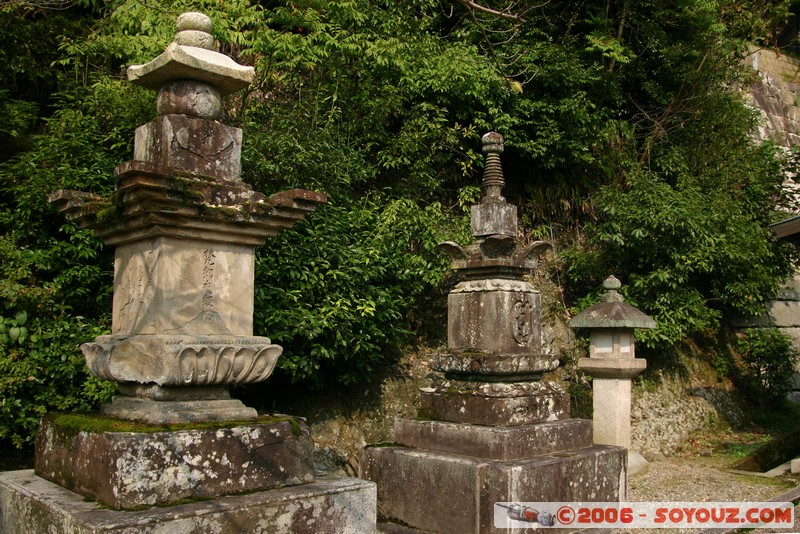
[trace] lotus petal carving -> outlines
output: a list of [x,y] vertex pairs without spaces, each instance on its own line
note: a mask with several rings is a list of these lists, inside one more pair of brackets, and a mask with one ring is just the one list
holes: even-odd
[[100,336],[93,342],[81,345],[89,368],[97,377],[120,382],[139,383],[152,383],[164,386],[223,385],[261,382],[270,376],[283,349],[265,337],[235,336],[190,336],[138,335],[133,336]]
[[278,345],[260,346],[215,346],[189,345],[183,347],[178,354],[179,363],[178,368],[180,375],[179,379],[182,384],[191,385],[229,384],[250,383],[263,381],[271,374],[282,351]]

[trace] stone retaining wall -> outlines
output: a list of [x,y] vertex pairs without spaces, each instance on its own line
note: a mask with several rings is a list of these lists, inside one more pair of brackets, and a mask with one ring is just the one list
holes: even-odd
[[[751,104],[759,110],[764,118],[755,137],[761,140],[772,140],[788,152],[800,145],[800,106],[798,106],[798,91],[800,87],[800,60],[768,50],[754,48],[748,60],[758,74],[758,81],[752,84],[747,95]],[[781,290],[776,299],[767,304],[764,315],[760,317],[734,320],[733,325],[737,328],[762,327],[777,327],[791,338],[795,347],[800,351],[800,273],[796,273]],[[784,186],[793,192],[796,202],[800,203],[800,184],[795,182],[795,176],[789,175]],[[796,384],[795,389],[800,390],[800,376],[796,374],[795,379]],[[800,391],[792,395],[800,401]]]

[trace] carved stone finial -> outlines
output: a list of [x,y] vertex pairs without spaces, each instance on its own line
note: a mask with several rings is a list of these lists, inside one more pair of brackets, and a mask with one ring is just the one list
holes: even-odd
[[494,132],[488,132],[482,138],[483,147],[482,150],[486,157],[484,172],[481,189],[482,189],[482,202],[505,202],[502,192],[505,182],[500,157],[504,149],[504,140],[501,134]]
[[611,275],[605,279],[602,286],[608,291],[601,297],[603,302],[624,302],[624,298],[618,291],[621,287],[621,281],[612,275]]
[[179,16],[177,20],[176,25],[178,32],[174,38],[174,42],[180,45],[187,46],[193,46],[210,50],[214,50],[214,39],[211,34],[212,22],[210,18],[203,13],[195,12],[187,12]]
[[[203,83],[199,90],[204,93],[209,87],[221,97],[247,87],[253,80],[255,76],[253,67],[240,65],[231,58],[214,50],[214,40],[211,34],[211,20],[203,13],[185,13],[179,17],[176,26],[178,31],[174,40],[162,54],[146,64],[129,66],[127,73],[130,82],[157,91],[174,82],[187,81]],[[196,112],[184,110],[190,106],[183,106],[178,109],[166,108],[162,114],[181,113],[214,119],[203,110]],[[182,92],[186,91],[186,87],[174,91],[180,94],[175,98],[182,99]],[[217,98],[216,94],[211,98]]]

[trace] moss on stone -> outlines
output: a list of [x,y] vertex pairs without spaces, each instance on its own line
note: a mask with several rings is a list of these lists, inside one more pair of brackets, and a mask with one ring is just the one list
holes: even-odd
[[261,416],[256,419],[214,422],[203,422],[156,425],[113,418],[97,413],[76,413],[72,414],[51,414],[47,416],[58,427],[63,431],[88,432],[122,432],[139,433],[172,432],[186,430],[217,430],[257,424],[276,424],[286,422],[291,426],[292,434],[298,438],[302,435],[302,429],[298,420],[288,416]]
[[434,413],[432,409],[427,407],[421,407],[418,412],[418,416],[417,418],[421,420],[425,420],[429,421],[434,419]]
[[302,434],[302,429],[298,420],[293,418],[286,418],[285,421],[289,423],[291,427],[292,433],[296,438],[300,438]]
[[176,174],[168,179],[166,186],[166,194],[170,197],[185,200],[191,203],[203,202],[205,199],[205,195],[199,182],[194,177],[188,176],[183,176]]
[[202,215],[222,220],[235,221],[251,220],[251,214],[240,206],[235,207],[225,206],[211,206],[204,204],[197,207]]
[[397,447],[403,447],[405,446],[401,444],[396,442],[380,442],[373,444],[369,444],[365,446],[365,449],[372,448],[376,448]]

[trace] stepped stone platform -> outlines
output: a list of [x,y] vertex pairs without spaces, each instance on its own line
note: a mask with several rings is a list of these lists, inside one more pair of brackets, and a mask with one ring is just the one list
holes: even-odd
[[592,421],[573,419],[520,426],[487,426],[439,421],[397,419],[395,426],[395,443],[387,446],[376,446],[365,448],[360,465],[362,477],[376,482],[378,487],[378,515],[385,520],[410,527],[406,532],[461,533],[478,533],[501,532],[494,528],[494,509],[497,502],[595,501],[604,502],[624,500],[626,495],[627,450],[621,447],[592,444]]
[[55,532],[77,534],[178,534],[219,533],[276,534],[290,532],[300,534],[368,534],[374,532],[376,521],[374,483],[351,478],[330,476],[322,477],[311,483],[266,491],[235,495],[171,506],[121,512],[105,508],[79,494],[66,489],[35,475],[32,470],[0,472],[0,532],[7,534],[22,534]]

